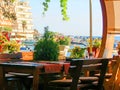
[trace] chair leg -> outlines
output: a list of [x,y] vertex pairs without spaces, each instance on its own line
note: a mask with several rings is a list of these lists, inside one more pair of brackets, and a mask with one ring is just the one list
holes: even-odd
[[16,81],[16,82],[18,89],[19,90],[23,90],[22,83],[20,81]]
[[7,85],[7,90],[23,90],[23,87],[21,82],[19,78],[10,78],[6,81],[8,82]]
[[30,90],[32,85],[32,80],[34,79],[30,78],[23,78],[21,81],[25,89],[26,90]]

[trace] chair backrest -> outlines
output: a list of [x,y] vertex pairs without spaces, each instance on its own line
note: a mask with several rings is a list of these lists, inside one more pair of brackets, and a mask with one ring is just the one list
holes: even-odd
[[[120,77],[119,79],[120,75],[120,57],[118,56],[114,56],[112,60],[111,66],[110,66],[112,69],[112,75],[110,79],[106,79],[104,83],[105,90],[119,90],[120,86],[119,84],[120,82]],[[115,64],[112,64],[113,63]]]
[[81,77],[81,72],[86,71],[92,71],[99,70],[100,72],[100,76],[98,81],[98,85],[99,87],[97,88],[101,88],[103,85],[105,74],[107,69],[108,61],[111,59],[107,58],[97,58],[95,59],[72,59],[70,65],[69,72],[72,78],[72,80],[71,89],[69,90],[77,90],[77,86],[80,75]]

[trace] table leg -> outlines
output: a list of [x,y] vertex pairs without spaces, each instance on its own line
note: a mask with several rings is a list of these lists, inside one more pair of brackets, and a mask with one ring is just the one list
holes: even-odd
[[39,68],[37,68],[34,70],[33,77],[33,90],[38,90],[39,84]]
[[2,67],[0,67],[0,90],[5,90],[5,74]]

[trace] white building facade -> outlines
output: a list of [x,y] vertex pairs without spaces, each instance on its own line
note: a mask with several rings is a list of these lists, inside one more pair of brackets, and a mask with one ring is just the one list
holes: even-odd
[[[22,40],[33,40],[33,35],[34,33],[32,19],[32,13],[30,12],[31,8],[29,5],[29,2],[27,1],[22,1],[18,0],[14,3],[16,4],[15,9],[15,10],[17,21],[16,21],[14,29],[11,35],[13,37],[15,37],[15,39]],[[23,21],[27,22],[26,23],[25,28],[23,28]]]

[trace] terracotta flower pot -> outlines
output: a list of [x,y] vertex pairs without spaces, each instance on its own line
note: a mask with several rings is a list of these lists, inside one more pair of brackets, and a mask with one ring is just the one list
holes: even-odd
[[[98,57],[98,56],[100,49],[101,48],[93,47],[92,48],[92,52],[94,57]],[[87,48],[88,52],[89,54],[90,52],[90,47]]]

